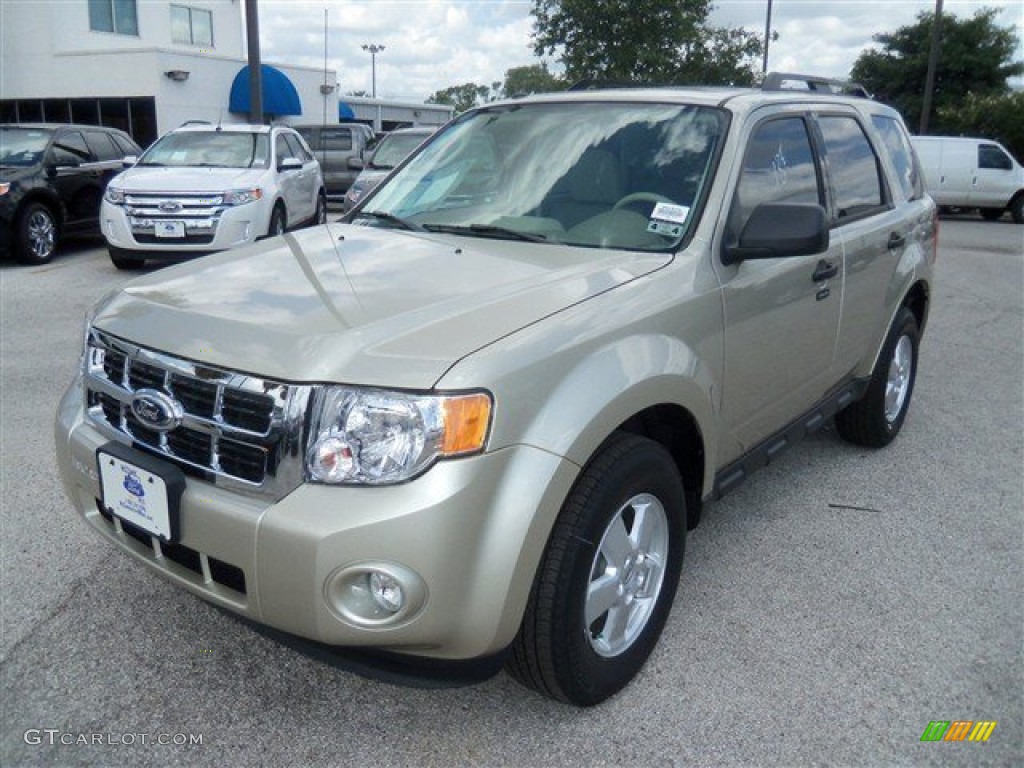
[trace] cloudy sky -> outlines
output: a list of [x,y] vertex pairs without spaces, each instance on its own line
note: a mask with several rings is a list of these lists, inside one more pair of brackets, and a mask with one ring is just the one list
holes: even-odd
[[[327,65],[337,73],[341,93],[371,89],[371,55],[360,48],[364,44],[384,45],[386,49],[377,55],[377,95],[382,98],[420,102],[439,89],[468,82],[488,85],[501,79],[508,68],[539,62],[531,50],[531,0],[259,0],[262,57],[267,62],[322,67],[324,60],[324,16],[327,9]],[[918,11],[935,9],[933,0],[773,0],[772,27],[780,36],[770,47],[769,69],[845,77],[860,51],[872,44],[871,36],[913,22]],[[767,0],[718,0],[711,22],[719,26],[740,26],[763,34]],[[1017,0],[944,0],[944,13],[967,18],[983,6],[1000,8],[999,24],[1015,27],[1024,39],[1024,4]]]

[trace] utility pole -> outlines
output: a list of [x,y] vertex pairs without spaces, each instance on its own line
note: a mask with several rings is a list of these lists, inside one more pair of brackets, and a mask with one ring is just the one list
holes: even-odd
[[919,135],[927,135],[937,68],[941,43],[941,29],[943,0],[936,0],[936,9],[933,24],[927,71],[924,92],[922,110],[919,127]]
[[264,120],[262,98],[262,80],[259,33],[257,0],[246,0],[245,4],[246,14],[246,26],[248,57],[250,101],[250,109],[249,116],[251,124],[262,124]]
[[767,75],[768,67],[769,45],[771,35],[772,0],[767,0],[766,20],[764,41],[763,62],[762,72]]
[[372,78],[372,97],[376,99],[376,78],[375,61],[377,53],[384,51],[387,46],[375,44],[364,44],[361,46],[364,51],[370,52],[371,56]]

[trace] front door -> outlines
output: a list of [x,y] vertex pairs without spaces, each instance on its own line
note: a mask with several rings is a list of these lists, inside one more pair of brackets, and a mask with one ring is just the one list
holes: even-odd
[[[826,253],[811,256],[748,260],[721,270],[725,321],[722,417],[731,439],[723,441],[731,453],[748,450],[764,438],[789,423],[824,395],[833,365],[842,297],[842,244],[833,241]],[[754,207],[765,202],[824,204],[822,179],[812,150],[806,119],[802,114],[795,113],[762,121],[751,132],[729,214],[726,238],[735,242]]]

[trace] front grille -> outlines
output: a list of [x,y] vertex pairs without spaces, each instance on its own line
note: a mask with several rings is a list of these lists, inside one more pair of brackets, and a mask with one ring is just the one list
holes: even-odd
[[188,234],[183,237],[172,238],[160,237],[153,234],[147,234],[133,230],[133,236],[136,242],[140,244],[160,244],[164,245],[173,244],[203,245],[212,243],[214,239],[214,235],[196,235]]
[[[154,546],[154,537],[149,533],[127,521],[119,520],[123,533],[156,554],[155,546],[159,546],[159,555],[204,578],[203,565],[204,555],[182,544],[162,541]],[[210,556],[205,557],[210,580],[216,583],[245,595],[247,591],[244,572],[238,567]],[[113,515],[103,507],[101,501],[97,499],[97,509],[107,524],[116,530],[116,524]]]
[[[208,244],[213,241],[221,216],[227,208],[221,194],[155,192],[151,193],[132,192],[126,194],[124,204],[133,235],[138,243],[155,244]],[[155,230],[158,225],[167,221],[183,222],[185,233],[183,237],[171,238],[158,237]]]
[[[312,387],[268,380],[204,365],[143,348],[93,329],[89,333],[87,361],[84,382],[89,419],[112,438],[129,438],[135,447],[174,462],[187,473],[223,485],[278,499],[297,487],[302,480],[307,408]],[[177,401],[181,408],[181,417],[169,428],[157,428],[139,419],[131,405],[139,390],[155,390]]]

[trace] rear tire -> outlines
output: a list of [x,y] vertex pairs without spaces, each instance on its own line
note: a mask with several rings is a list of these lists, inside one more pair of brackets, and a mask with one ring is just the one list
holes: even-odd
[[661,633],[674,600],[683,559],[686,530],[686,507],[681,479],[672,457],[656,441],[620,432],[612,437],[583,471],[558,516],[535,579],[520,631],[514,642],[507,670],[519,682],[553,698],[581,706],[593,706],[618,692],[636,676],[653,649]]
[[860,445],[877,448],[889,444],[900,431],[910,405],[916,375],[920,334],[916,318],[905,306],[896,315],[875,367],[865,396],[838,413],[835,420],[838,432],[845,440]]
[[57,222],[50,208],[38,202],[34,202],[27,205],[19,214],[15,230],[17,258],[25,264],[40,265],[48,263],[54,255],[57,241]]

